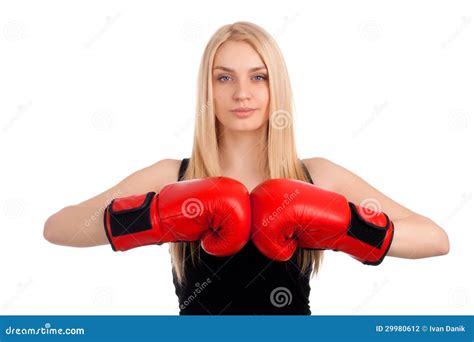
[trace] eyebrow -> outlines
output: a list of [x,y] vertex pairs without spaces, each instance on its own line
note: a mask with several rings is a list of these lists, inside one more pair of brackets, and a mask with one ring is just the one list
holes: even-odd
[[[236,71],[232,69],[227,67],[221,66],[218,66],[214,67],[214,70],[219,69],[229,72],[234,72]],[[264,66],[257,66],[259,67],[254,67],[249,69],[250,72],[261,70],[267,68]]]

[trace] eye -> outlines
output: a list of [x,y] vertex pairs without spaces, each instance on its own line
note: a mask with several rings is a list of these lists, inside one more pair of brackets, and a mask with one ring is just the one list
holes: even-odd
[[217,78],[219,81],[222,81],[223,78],[229,78],[230,80],[230,76],[226,75],[224,75]]
[[265,75],[257,75],[253,77],[257,78],[260,77],[262,81],[263,80],[266,80],[267,79]]

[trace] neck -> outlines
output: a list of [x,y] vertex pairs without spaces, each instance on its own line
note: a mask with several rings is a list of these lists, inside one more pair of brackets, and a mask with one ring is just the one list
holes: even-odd
[[261,129],[250,131],[233,131],[225,130],[220,137],[219,142],[220,165],[223,173],[238,173],[244,169],[246,173],[250,172],[259,174],[263,172],[263,162],[265,161],[267,140],[266,133],[266,128],[264,125]]

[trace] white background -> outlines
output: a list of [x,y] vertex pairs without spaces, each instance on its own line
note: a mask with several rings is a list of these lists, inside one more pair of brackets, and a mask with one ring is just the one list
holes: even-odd
[[149,246],[115,254],[108,246],[81,249],[55,246],[42,239],[44,221],[60,208],[81,202],[111,187],[131,173],[164,158],[181,159],[190,155],[193,135],[196,83],[199,62],[207,40],[222,25],[245,19],[263,27],[277,39],[288,66],[296,103],[295,127],[300,158],[322,156],[350,169],[393,199],[440,224],[450,236],[451,250],[447,256],[415,260],[388,257],[380,267],[366,266],[341,253],[327,252],[321,274],[312,280],[311,307],[313,314],[473,314],[474,301],[473,262],[473,173],[474,7],[470,1],[431,2],[335,1],[240,1],[236,2],[188,1],[159,2],[145,1],[41,1],[5,1],[0,4],[0,314],[178,314],[178,303],[173,288],[168,247]]

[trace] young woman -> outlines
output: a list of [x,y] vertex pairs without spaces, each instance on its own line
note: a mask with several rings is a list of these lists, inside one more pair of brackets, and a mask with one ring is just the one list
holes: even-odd
[[[308,183],[306,201],[321,197],[311,191],[324,191],[344,205],[349,203],[361,204],[366,198],[374,201],[378,210],[387,215],[376,218],[390,224],[391,236],[386,236],[386,249],[376,262],[380,263],[385,255],[412,259],[443,255],[449,252],[449,241],[445,232],[431,220],[408,209],[394,201],[350,171],[322,157],[299,160],[296,152],[292,122],[292,93],[285,63],[277,44],[265,30],[250,22],[238,22],[220,28],[211,38],[204,52],[199,72],[199,85],[196,112],[194,142],[191,155],[183,160],[165,159],[132,174],[110,189],[82,203],[66,207],[50,217],[45,224],[44,237],[54,244],[81,247],[101,245],[113,242],[104,228],[112,218],[103,215],[113,198],[156,192],[162,201],[167,201],[165,194],[159,192],[171,185],[177,194],[189,180],[221,179],[212,177],[225,177],[239,182],[250,195],[253,212],[267,210],[270,215],[275,208],[266,208],[265,194],[287,195],[284,188],[287,184],[274,185],[264,188],[257,186],[270,179],[302,181]],[[280,237],[268,237],[268,231],[263,230],[263,242],[245,241],[229,255],[210,254],[197,239],[172,238],[168,240],[173,267],[173,278],[180,305],[180,314],[309,314],[310,277],[318,272],[326,246],[308,241],[282,253],[271,249]],[[205,186],[213,196],[226,198],[228,190],[222,185],[213,190],[209,183],[192,183]],[[317,217],[342,216],[336,212],[327,215],[326,208],[317,208]],[[271,216],[268,227],[274,230],[275,220]],[[292,233],[284,239],[297,239]],[[371,228],[378,223],[369,219]],[[288,206],[285,212],[297,210]],[[340,210],[349,213],[349,206]]]

